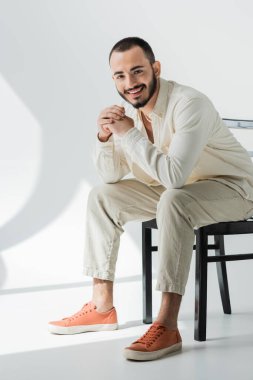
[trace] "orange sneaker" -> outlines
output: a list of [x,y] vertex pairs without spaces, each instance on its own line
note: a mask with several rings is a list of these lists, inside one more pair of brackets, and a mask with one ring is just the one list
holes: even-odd
[[174,330],[170,330],[164,325],[158,322],[154,322],[146,332],[143,336],[129,346],[124,349],[124,355],[126,359],[137,360],[137,361],[146,360],[154,360],[162,357],[168,354],[182,349],[182,340],[178,329]]
[[55,321],[49,322],[48,327],[49,332],[57,334],[73,334],[87,332],[95,331],[99,331],[114,330],[118,328],[117,315],[115,307],[106,312],[97,312],[95,304],[91,301],[83,306],[81,310],[69,317],[63,319],[59,321]]

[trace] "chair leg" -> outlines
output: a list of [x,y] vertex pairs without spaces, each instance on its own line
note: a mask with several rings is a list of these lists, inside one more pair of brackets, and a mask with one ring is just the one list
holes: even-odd
[[208,253],[208,237],[205,232],[204,228],[201,227],[197,230],[196,235],[196,261],[195,284],[195,320],[194,339],[198,341],[206,341],[206,327],[207,305],[207,269],[208,263],[207,259]]
[[[216,264],[220,293],[222,302],[223,310],[225,314],[231,314],[231,308],[229,290],[227,276],[226,263],[224,262],[217,262]],[[219,246],[219,249],[215,249],[215,255],[217,256],[221,256],[225,255],[224,242],[224,237],[225,236],[221,235],[214,236],[215,245]]]
[[143,296],[143,323],[147,324],[152,322],[152,249],[151,251],[152,244],[152,240],[151,236],[152,232],[151,228],[145,228],[144,223],[142,223],[142,270],[143,274],[142,278]]

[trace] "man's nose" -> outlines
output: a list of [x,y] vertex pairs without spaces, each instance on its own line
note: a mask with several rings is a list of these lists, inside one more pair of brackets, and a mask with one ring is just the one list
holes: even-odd
[[129,90],[133,88],[137,85],[136,80],[134,77],[135,76],[129,75],[126,82],[126,90]]

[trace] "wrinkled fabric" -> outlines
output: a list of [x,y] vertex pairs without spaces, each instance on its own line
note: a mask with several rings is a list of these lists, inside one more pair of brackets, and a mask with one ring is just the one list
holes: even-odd
[[163,186],[149,186],[135,179],[123,179],[116,183],[96,186],[89,193],[86,216],[84,260],[83,265],[83,274],[97,278],[114,281],[121,234],[124,232],[124,225],[130,221],[146,221],[156,217],[158,228],[158,261],[156,290],[167,292],[173,292],[183,295],[188,277],[194,242],[194,228],[223,221],[233,221],[246,219],[253,214],[253,202],[244,198],[236,191],[230,187],[220,182],[205,180],[185,185],[179,189],[167,189]]
[[235,138],[229,129],[224,123],[210,100],[202,93],[190,87],[179,84],[173,81],[167,81],[161,78],[159,94],[154,108],[149,116],[152,122],[154,145],[149,140],[139,112],[126,102],[123,104],[127,115],[133,119],[135,127],[131,129],[122,137],[112,135],[107,142],[101,142],[97,139],[93,156],[94,162],[100,176],[105,183],[115,183],[129,174],[146,184],[150,186],[157,186],[162,185],[168,189],[181,188],[183,185],[193,183],[199,180],[209,179],[221,182],[238,191],[244,198],[253,200],[253,165],[248,153]]

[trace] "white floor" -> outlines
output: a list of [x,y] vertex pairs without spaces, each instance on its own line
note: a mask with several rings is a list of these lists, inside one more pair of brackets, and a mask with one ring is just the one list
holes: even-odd
[[[110,379],[130,380],[141,379],[176,379],[199,380],[218,379],[253,380],[252,356],[253,358],[253,310],[233,311],[232,316],[225,315],[220,311],[208,313],[207,342],[194,342],[193,335],[193,315],[182,312],[180,316],[179,325],[183,341],[183,352],[152,362],[136,362],[126,361],[122,354],[122,349],[134,340],[147,329],[147,325],[143,325],[141,321],[141,300],[140,281],[133,283],[119,283],[115,295],[115,304],[117,308],[120,327],[118,331],[80,334],[71,336],[60,336],[47,333],[47,321],[63,318],[76,311],[87,299],[87,293],[91,288],[78,285],[66,288],[27,291],[2,294],[1,299],[0,350],[0,380],[32,380],[59,379],[63,380]],[[135,308],[131,307],[131,296],[135,301]],[[158,304],[158,300],[154,300],[154,307]]]

